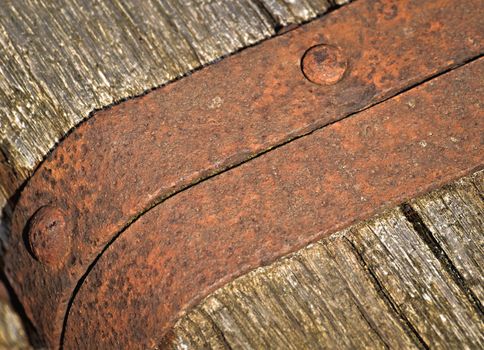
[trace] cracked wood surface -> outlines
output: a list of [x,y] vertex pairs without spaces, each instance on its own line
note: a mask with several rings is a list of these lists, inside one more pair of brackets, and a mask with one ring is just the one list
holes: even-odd
[[[294,2],[282,0],[155,0],[143,1],[135,0],[121,1],[115,0],[86,2],[74,0],[60,2],[23,0],[19,1],[5,0],[0,7],[0,211],[45,156],[68,131],[95,110],[137,95],[168,82],[219,58],[274,35],[281,26],[307,21],[348,0],[303,0]],[[25,338],[18,321],[10,306],[2,301],[0,305],[0,348],[26,347]],[[8,234],[0,224],[0,236]],[[9,215],[9,208],[3,213]]]
[[[306,348],[316,344],[328,348],[482,348],[482,291],[483,174],[479,174],[413,201],[402,207],[322,241],[268,267],[256,270],[219,290],[179,321],[173,335],[175,348]],[[163,84],[205,64],[273,35],[280,26],[305,21],[326,11],[332,4],[347,1],[311,0],[298,1],[272,0],[108,1],[87,3],[75,0],[64,1],[62,8],[54,1],[5,1],[0,10],[0,208],[30,174],[44,156],[66,132],[95,110]],[[25,339],[10,308],[0,302],[0,348],[26,348]]]
[[484,205],[483,200],[484,170],[388,211],[370,220],[351,227],[265,267],[253,271],[217,290],[178,321],[170,337],[172,348],[256,349],[260,348],[295,349],[325,348],[352,349],[402,348],[409,349],[478,349],[484,346],[482,302],[482,254],[484,223]]
[[59,139],[94,110],[140,94],[168,82],[212,61],[271,36],[283,25],[306,21],[347,0],[303,0],[299,1],[271,0],[191,0],[187,1],[177,0],[122,1],[114,0],[85,2],[74,0],[60,2],[44,1],[6,1],[0,7],[0,206],[1,208]]

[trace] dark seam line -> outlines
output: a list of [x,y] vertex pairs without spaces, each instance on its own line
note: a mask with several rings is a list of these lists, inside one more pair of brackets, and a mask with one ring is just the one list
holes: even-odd
[[267,153],[275,150],[301,138],[308,136],[324,128],[344,120],[381,104],[406,92],[418,86],[448,73],[465,65],[476,61],[484,55],[482,53],[458,64],[448,67],[442,71],[421,80],[406,87],[392,95],[386,96],[380,101],[372,104],[358,111],[351,113],[340,119],[327,123],[308,132],[288,139],[265,150],[259,152],[236,164],[230,165],[207,177],[196,180],[190,184],[160,199],[144,210],[140,212],[130,220],[107,242],[105,246],[88,267],[86,271],[81,277],[76,285],[70,298],[68,304],[64,318],[63,327],[61,334],[60,347],[62,350],[65,330],[67,323],[67,319],[75,297],[86,278],[107,249],[115,242],[117,238],[142,216],[154,208],[176,195],[226,172],[242,165]]
[[[34,176],[41,166],[49,157],[58,146],[71,134],[78,128],[96,115],[95,114],[109,109],[127,101],[142,97],[153,91],[164,87],[189,76],[222,60],[237,54],[248,49],[262,44],[266,41],[286,34],[308,23],[319,19],[345,6],[347,6],[362,0],[354,0],[349,3],[340,5],[335,4],[326,11],[312,18],[297,23],[281,26],[274,22],[274,33],[270,35],[262,37],[254,43],[245,45],[229,53],[223,54],[199,66],[180,74],[174,78],[154,86],[150,87],[138,94],[133,95],[120,98],[113,102],[98,108],[94,108],[90,113],[62,135],[43,156],[36,166],[32,169],[31,174],[26,179],[25,178],[8,200],[5,206],[15,207],[22,191],[31,178]],[[7,150],[2,148],[0,144],[0,151],[5,155]],[[5,158],[8,163],[10,163],[10,158]],[[288,26],[288,30],[283,29]],[[272,19],[272,14],[269,14]]]
[[482,320],[484,314],[482,304],[468,285],[466,281],[452,261],[433,235],[431,231],[425,223],[419,213],[408,203],[401,204],[401,209],[405,217],[412,225],[414,229],[427,246],[428,246],[435,257],[441,264],[446,272],[447,272],[455,283],[466,297],[470,303],[476,310]]
[[[50,148],[43,156],[36,166],[31,170],[31,174],[24,179],[13,193],[7,200],[3,207],[0,210],[0,215],[3,219],[0,224],[10,231],[12,215],[11,215],[19,200],[22,192],[30,180],[39,170],[43,164],[60,144],[78,128],[96,115],[96,113],[107,110],[124,102],[144,96],[151,92],[189,76],[196,72],[214,64],[226,58],[237,54],[245,50],[263,43],[268,40],[281,36],[296,29],[301,26],[310,22],[321,18],[342,7],[351,4],[334,4],[327,10],[313,17],[298,23],[289,24],[285,26],[278,25],[275,21],[273,28],[275,32],[270,35],[261,37],[253,43],[245,45],[231,52],[219,56],[199,66],[184,72],[170,80],[150,87],[138,94],[127,96],[114,101],[99,108],[95,108],[90,112],[75,125],[65,132]],[[0,146],[0,152],[3,156],[7,165],[11,165],[11,160],[8,156],[8,151]],[[10,166],[15,176],[18,177],[17,169],[13,166]],[[4,246],[0,235],[0,249],[4,249]],[[27,323],[32,322],[25,316],[23,322]],[[267,13],[274,21],[276,19],[269,13]],[[352,3],[361,0],[353,0]]]
[[[187,77],[199,71],[215,64],[227,58],[235,55],[243,51],[262,44],[267,41],[284,35],[310,22],[317,20],[330,13],[361,0],[354,0],[347,4],[339,5],[333,7],[313,18],[298,23],[286,25],[291,28],[284,32],[284,26],[278,27],[277,24],[274,28],[274,33],[268,36],[264,36],[252,44],[245,45],[229,53],[223,54],[199,66],[181,73],[174,78],[154,86],[150,87],[138,94],[123,97],[113,102],[98,108],[95,108],[74,126],[64,133],[51,147],[43,156],[36,166],[32,170],[30,176],[23,180],[16,190],[7,201],[5,206],[15,207],[17,203],[21,193],[29,181],[36,173],[57,147],[78,128],[100,112],[107,110],[124,102],[139,98],[144,96],[155,90],[157,90]],[[0,149],[4,155],[7,151],[0,146]],[[9,162],[10,158],[5,158]]]

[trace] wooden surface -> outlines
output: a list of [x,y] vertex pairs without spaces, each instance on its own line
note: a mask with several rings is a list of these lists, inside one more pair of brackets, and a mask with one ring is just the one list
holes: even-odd
[[[171,338],[173,349],[256,349],[260,348],[287,349],[333,348],[344,349],[478,349],[484,346],[484,329],[482,307],[484,219],[484,170],[346,229],[267,266],[248,273],[214,292],[177,322]],[[26,348],[26,341],[18,319],[5,303],[1,306],[0,329],[0,348]]]
[[366,222],[351,227],[266,267],[258,269],[232,282],[213,293],[199,305],[179,320],[172,335],[174,349],[199,349],[203,348],[226,349],[312,349],[316,348],[341,349],[420,349],[478,349],[484,346],[482,302],[483,265],[482,255],[484,224],[484,170],[472,176],[386,212]]
[[122,1],[112,0],[86,2],[77,0],[55,1],[5,0],[0,7],[0,205],[1,208],[60,138],[93,111],[130,97],[139,95],[217,59],[275,34],[280,26],[308,20],[347,0],[306,0],[296,1],[274,0],[151,0],[147,1],[135,0]]
[[[0,218],[10,211],[4,206],[44,157],[66,133],[95,110],[103,108],[127,98],[134,97],[186,74],[193,70],[273,35],[284,25],[304,22],[350,0],[305,0],[297,1],[275,0],[116,0],[88,1],[70,0],[62,1],[4,0],[0,7]],[[0,300],[0,348],[25,347],[25,338],[18,319],[8,304]],[[0,238],[8,234],[0,222]]]
[[30,348],[22,323],[19,317],[15,311],[7,301],[3,300],[0,303],[0,349],[18,350]]
[[[173,335],[175,348],[307,348],[483,348],[482,287],[483,172],[473,177],[418,199],[304,249],[267,267],[259,269],[240,278],[214,293],[179,321]],[[303,22],[325,12],[332,4],[348,2],[344,0],[225,0],[93,1],[67,0],[61,3],[51,1],[5,0],[0,7],[0,206],[1,208],[60,138],[93,111],[152,89],[217,59],[275,34],[282,25]],[[26,341],[18,319],[7,304],[0,302],[0,348],[26,348]]]

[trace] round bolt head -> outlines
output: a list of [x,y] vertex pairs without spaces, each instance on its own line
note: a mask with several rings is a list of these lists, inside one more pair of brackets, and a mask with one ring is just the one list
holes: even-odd
[[321,85],[332,85],[338,82],[343,78],[348,66],[347,61],[341,50],[334,46],[321,44],[312,47],[307,50],[303,56],[301,65],[304,76],[311,82]]
[[70,231],[66,222],[64,213],[60,209],[50,206],[44,206],[39,209],[30,220],[28,235],[28,242],[31,253],[37,260],[46,265],[53,267],[58,267],[64,263],[70,251],[71,242],[70,237]]

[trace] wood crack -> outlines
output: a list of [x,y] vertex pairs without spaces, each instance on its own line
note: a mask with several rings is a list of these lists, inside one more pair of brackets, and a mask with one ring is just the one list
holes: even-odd
[[406,218],[412,225],[414,229],[429,248],[437,260],[441,263],[443,268],[450,276],[455,283],[461,290],[468,300],[470,304],[474,307],[481,319],[483,318],[483,308],[480,301],[467,284],[465,279],[461,274],[457,268],[452,262],[448,255],[435,238],[432,233],[416,210],[408,203],[401,204],[401,209]]
[[220,328],[205,310],[201,309],[200,312],[206,319],[210,322],[212,329],[221,343],[225,348],[226,349],[230,350],[233,348],[227,340],[224,333]]
[[270,23],[270,24],[275,31],[276,33],[283,27],[279,22],[277,19],[268,8],[264,2],[263,0],[253,0],[253,3],[266,18]]
[[395,314],[402,322],[403,328],[415,343],[415,345],[421,349],[427,350],[431,348],[426,343],[417,330],[410,321],[400,309],[396,302],[393,299],[390,294],[379,280],[377,276],[366,262],[363,256],[355,244],[347,237],[343,235],[343,239],[348,243],[351,248],[355,253],[358,261],[363,269],[367,271],[371,281],[378,294],[379,294],[384,302],[392,309]]

